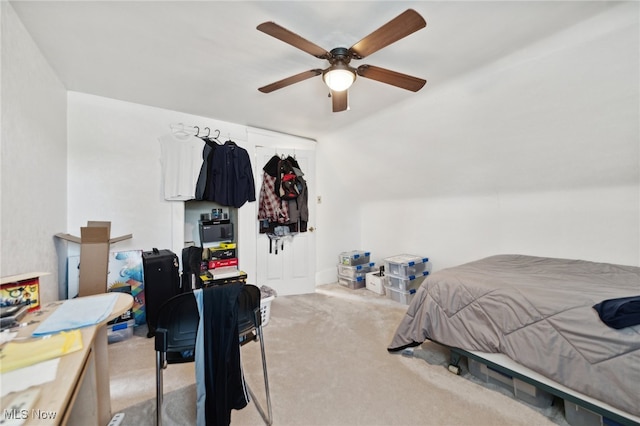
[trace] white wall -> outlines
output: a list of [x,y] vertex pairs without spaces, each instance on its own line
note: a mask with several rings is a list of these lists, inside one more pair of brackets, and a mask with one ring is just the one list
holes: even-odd
[[[430,81],[424,90],[392,110],[372,115],[370,119],[321,138],[317,150],[317,188],[323,202],[317,206],[318,278],[319,283],[335,280],[336,254],[349,249],[369,249],[377,259],[404,251],[430,256],[436,269],[498,252],[516,252],[640,265],[640,195],[638,3],[626,3],[472,73],[442,84]],[[64,89],[29,38],[7,1],[2,4],[2,276],[36,269],[57,270],[53,234],[62,230],[76,235],[87,220],[111,220],[113,236],[132,232],[135,238],[117,244],[116,249],[160,247],[181,250],[183,211],[181,204],[161,199],[158,136],[169,131],[169,123],[182,122],[219,129],[242,145],[248,140],[247,127],[181,113],[71,92],[65,100]],[[55,294],[55,272],[45,286],[45,299]],[[240,214],[253,220],[254,211],[242,208]]]
[[371,250],[374,260],[405,252],[431,257],[435,270],[492,254],[510,252],[640,265],[640,213],[639,46],[639,3],[623,4],[448,83],[428,82],[423,90],[392,111],[385,111],[318,140],[318,177],[323,203],[320,214],[324,225],[318,235],[318,268],[324,277],[335,276],[335,256],[339,251],[357,249]]
[[[255,145],[307,149],[316,146],[313,141],[193,115],[69,91],[68,100],[69,143],[68,178],[68,233],[79,235],[80,228],[90,220],[107,220],[112,222],[111,235],[116,236],[132,233],[134,238],[113,244],[112,250],[142,249],[147,251],[154,247],[173,250],[180,258],[185,239],[184,203],[180,201],[164,201],[161,182],[160,147],[157,138],[169,132],[171,123],[183,123],[189,126],[197,125],[202,131],[206,127],[221,130],[220,141],[231,139],[247,150],[256,170],[264,166],[255,164]],[[239,209],[237,229],[239,266],[252,279],[256,274],[257,202],[248,202]],[[254,169],[257,199],[261,183],[261,173]],[[70,243],[69,254],[78,254],[78,247]]]
[[[337,138],[334,140],[319,139],[316,155],[317,194],[323,202],[317,204],[316,261],[316,275],[318,284],[337,282],[337,272],[336,265],[339,253],[359,249],[371,249],[363,246],[361,222],[367,212],[362,209],[358,196],[358,192],[363,190],[371,182],[361,174],[348,174],[353,168],[344,162],[344,153],[340,148],[341,143],[352,143]],[[351,164],[360,161],[357,154],[347,155],[351,160]],[[349,167],[341,171],[340,167]]]
[[[633,186],[619,187],[579,189],[571,191],[504,193],[498,195],[404,200],[396,205],[385,201],[366,203],[361,227],[363,246],[370,249],[378,260],[400,253],[410,253],[430,257],[436,270],[498,253],[512,253],[565,258],[573,258],[638,266],[638,249],[640,230],[638,215],[638,188]],[[386,217],[397,218],[398,225],[391,225],[388,230],[380,229],[379,224]],[[376,228],[380,231],[373,233],[367,231]]]
[[68,92],[68,216],[67,227],[69,233],[78,235],[82,226],[89,220],[107,220],[112,222],[111,229],[112,237],[132,233],[134,238],[113,245],[112,250],[140,249],[149,250],[153,247],[172,250],[180,256],[184,238],[184,203],[180,201],[165,201],[162,193],[159,137],[170,132],[171,123],[183,123],[188,126],[197,125],[202,129],[207,126],[212,130],[219,129],[223,140],[232,139],[242,146],[246,143],[246,131],[245,127],[182,113],[75,92]]
[[2,47],[1,82],[1,216],[0,220],[1,236],[0,275],[7,276],[33,272],[49,272],[40,282],[40,298],[43,303],[58,299],[58,261],[54,239],[54,234],[66,228],[66,90],[29,35],[8,2],[1,1],[1,43]]

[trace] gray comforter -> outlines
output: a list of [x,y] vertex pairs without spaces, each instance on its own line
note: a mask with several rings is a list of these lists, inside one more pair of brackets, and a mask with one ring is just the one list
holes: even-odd
[[428,276],[416,293],[389,346],[390,351],[432,340],[450,346],[468,350],[504,354],[520,364],[572,389],[636,416],[640,416],[640,325],[617,329],[606,326],[592,306],[602,300],[640,295],[640,268],[636,267],[583,261],[535,257],[519,255],[497,255],[459,266],[442,270]]

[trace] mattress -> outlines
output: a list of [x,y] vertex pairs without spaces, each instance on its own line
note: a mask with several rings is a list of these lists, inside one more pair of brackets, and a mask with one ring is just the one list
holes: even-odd
[[640,416],[640,324],[616,330],[603,323],[593,305],[604,300],[640,295],[640,267],[574,260],[517,255],[497,255],[439,271],[429,276],[418,289],[388,348],[395,351],[430,340],[465,350],[504,354],[516,362],[571,389],[594,398],[635,416]]

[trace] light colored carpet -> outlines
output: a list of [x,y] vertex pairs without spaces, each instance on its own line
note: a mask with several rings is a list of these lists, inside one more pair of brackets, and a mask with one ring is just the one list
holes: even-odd
[[[538,409],[514,399],[508,391],[482,384],[467,373],[460,376],[453,375],[446,368],[449,360],[447,350],[432,343],[423,344],[419,356],[410,358],[397,354],[389,354],[386,348],[407,307],[364,289],[350,290],[338,285],[320,286],[315,294],[279,297],[272,302],[270,322],[264,329],[270,387],[275,425],[567,425],[561,413],[561,406]],[[153,425],[155,421],[155,355],[152,339],[146,339],[146,327],[139,327],[132,338],[109,346],[111,383],[112,412],[125,412],[124,425]],[[195,409],[194,364],[168,365],[165,371],[165,425],[195,425]],[[258,343],[250,343],[241,348],[246,379],[259,399],[264,397],[259,348]],[[232,412],[232,425],[264,425],[254,405],[250,403],[245,409]]]

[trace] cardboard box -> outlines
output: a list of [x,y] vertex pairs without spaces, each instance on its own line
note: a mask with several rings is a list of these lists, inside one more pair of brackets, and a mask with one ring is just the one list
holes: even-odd
[[235,248],[230,249],[208,248],[208,260],[213,260],[228,259],[237,257]]
[[56,237],[72,242],[80,244],[80,263],[79,296],[85,296],[105,293],[107,286],[107,280],[110,244],[132,238],[132,234],[129,234],[114,238],[110,238],[110,222],[94,221],[89,221],[86,227],[82,227],[80,237],[62,233],[56,234]]
[[239,264],[238,258],[228,258],[230,259],[225,259],[209,260],[208,263],[208,269],[212,269],[228,267],[235,266],[237,267]]

